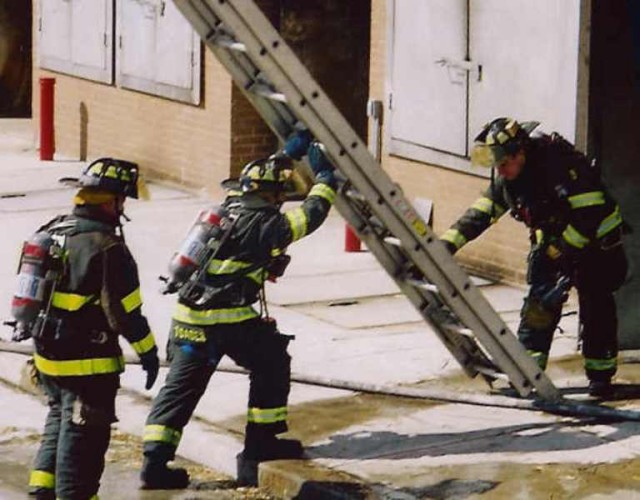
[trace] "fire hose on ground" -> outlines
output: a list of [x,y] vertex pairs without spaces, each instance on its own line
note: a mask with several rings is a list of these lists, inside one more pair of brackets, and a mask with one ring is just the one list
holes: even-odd
[[[541,412],[564,416],[579,417],[587,417],[618,421],[622,420],[633,421],[640,421],[640,411],[618,409],[601,405],[580,403],[565,399],[550,401],[538,399],[524,399],[506,396],[468,393],[432,388],[393,387],[367,383],[347,381],[312,375],[292,374],[291,381],[299,384],[346,390],[362,393],[453,403]],[[8,342],[0,340],[0,352],[4,352],[29,356],[33,354],[32,346]],[[220,366],[217,371],[225,373],[248,374],[247,370],[236,367]],[[133,355],[125,355],[126,364],[139,365],[140,361]],[[168,363],[162,360],[161,367],[168,367]]]

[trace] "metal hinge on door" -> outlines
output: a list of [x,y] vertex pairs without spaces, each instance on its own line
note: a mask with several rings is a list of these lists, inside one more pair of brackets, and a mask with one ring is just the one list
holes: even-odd
[[482,81],[482,65],[469,61],[464,60],[462,61],[458,60],[454,60],[444,57],[434,61],[436,64],[447,69],[461,71],[469,73],[470,76],[475,73],[477,81]]

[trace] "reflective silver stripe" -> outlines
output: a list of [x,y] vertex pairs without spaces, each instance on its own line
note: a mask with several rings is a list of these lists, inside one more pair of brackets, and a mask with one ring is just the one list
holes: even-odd
[[196,325],[202,325],[225,324],[236,323],[257,317],[259,314],[250,306],[234,308],[220,309],[194,310],[182,304],[177,304],[173,319],[187,324]]
[[584,248],[585,245],[589,243],[590,240],[583,235],[572,226],[568,225],[562,234],[565,241],[574,247],[580,249]]
[[568,200],[572,208],[580,208],[605,204],[604,192],[600,191],[595,191],[593,192],[588,192],[568,197]]
[[308,196],[319,196],[327,201],[331,204],[333,204],[335,200],[336,194],[335,190],[328,185],[323,183],[314,184],[309,192]]
[[150,424],[145,426],[143,433],[143,442],[162,442],[170,444],[177,447],[181,439],[182,431],[161,425]]
[[307,234],[307,218],[306,214],[302,208],[295,208],[297,209],[290,210],[285,213],[285,216],[289,224],[292,234],[292,241],[296,241],[301,238]]
[[623,223],[623,221],[619,210],[619,206],[616,206],[614,212],[605,218],[600,225],[597,230],[596,237],[599,238],[603,237],[611,231]]
[[497,219],[501,217],[506,211],[503,207],[496,203],[492,200],[486,197],[481,197],[472,204],[470,208],[475,209],[482,212],[487,214]]
[[439,238],[452,243],[455,247],[459,249],[467,243],[467,239],[461,232],[456,229],[449,229]]

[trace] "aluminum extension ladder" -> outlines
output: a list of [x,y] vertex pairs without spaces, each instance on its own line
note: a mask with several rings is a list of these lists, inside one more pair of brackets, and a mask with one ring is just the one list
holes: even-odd
[[490,383],[498,379],[507,379],[521,396],[528,396],[535,388],[535,397],[551,401],[560,397],[557,389],[526,351],[506,325],[407,200],[398,185],[394,184],[364,144],[255,3],[251,0],[174,0],[176,6],[229,72],[236,83],[278,137],[283,141],[300,127],[307,127],[326,148],[328,155],[343,177],[336,201],[336,207],[442,341],[470,377],[481,375]]

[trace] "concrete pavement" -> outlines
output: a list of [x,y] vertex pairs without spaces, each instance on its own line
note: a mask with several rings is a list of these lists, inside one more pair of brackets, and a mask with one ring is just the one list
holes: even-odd
[[[614,495],[618,498],[640,498],[638,422],[602,423],[529,412],[358,394],[348,391],[293,384],[290,399],[291,435],[304,440],[309,460],[271,462],[260,467],[260,484],[278,498],[468,498],[595,498]],[[342,250],[343,221],[334,213],[316,234],[291,246],[292,263],[285,276],[267,290],[270,314],[277,318],[282,331],[297,337],[290,347],[295,374],[325,376],[357,383],[435,388],[488,393],[485,383],[468,380],[440,342],[420,318],[369,253],[346,254]],[[68,209],[73,191],[57,185],[57,177],[77,174],[82,164],[74,161],[38,162],[29,121],[0,120],[0,235],[0,318],[8,318],[19,245],[47,218]],[[158,278],[200,207],[212,201],[170,185],[151,183],[151,202],[128,201],[126,210],[132,221],[125,226],[126,238],[139,264],[145,310],[160,346],[164,346],[174,298],[158,294]],[[230,476],[235,475],[235,454],[241,450],[248,384],[246,376],[217,372],[196,411],[196,418],[187,426],[179,450],[181,456]],[[584,398],[585,379],[576,355],[576,316],[567,316],[561,324],[566,333],[556,336],[549,374],[569,397]],[[143,374],[138,367],[129,367],[121,379],[124,389],[118,400],[118,433],[140,436],[149,405],[148,397],[156,394],[162,384],[158,383],[150,394],[143,391]],[[522,289],[478,280],[482,290],[512,329],[517,325]],[[19,384],[20,355],[0,355],[0,378]],[[625,387],[623,399],[612,404],[622,408],[640,408],[635,385]],[[634,365],[623,366],[617,381],[631,384],[640,383],[640,374]],[[132,487],[104,498],[147,498]],[[203,494],[190,490],[190,499]]]

